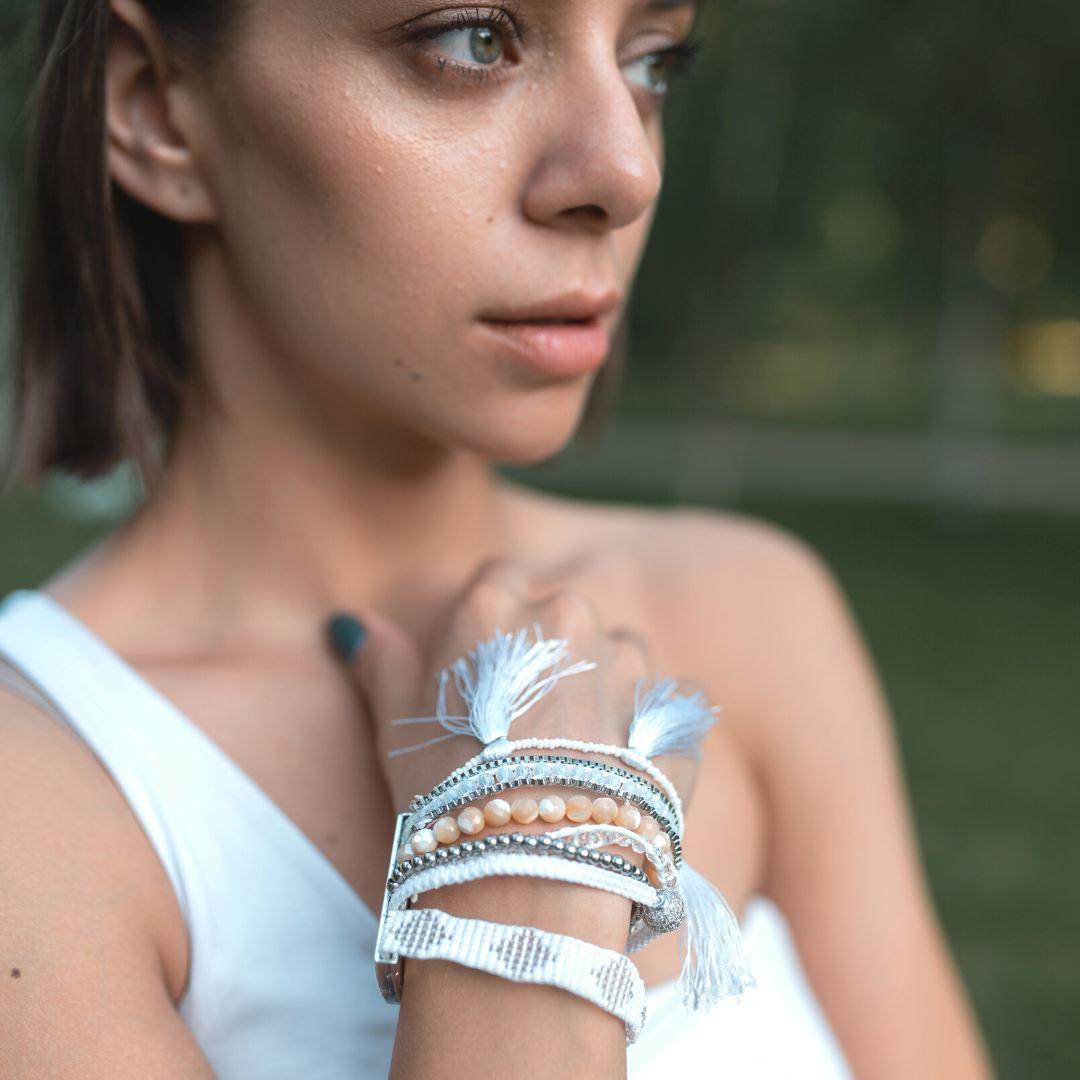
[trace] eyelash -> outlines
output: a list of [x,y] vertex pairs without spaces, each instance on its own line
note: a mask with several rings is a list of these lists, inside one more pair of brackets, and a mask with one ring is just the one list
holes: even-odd
[[[456,29],[494,27],[506,32],[516,41],[522,41],[527,28],[519,16],[515,22],[503,9],[456,9],[440,25],[423,28],[409,39],[419,49],[435,57],[441,73],[449,69],[458,77],[473,80],[478,83],[502,77],[503,69],[480,65],[472,65],[442,57],[422,45],[422,41],[435,39]],[[704,43],[702,38],[691,37],[675,44],[643,54],[634,61],[656,58],[661,61],[665,88],[662,92],[648,91],[658,100],[666,99],[671,94],[671,86],[667,80],[672,76],[686,77],[692,73],[695,61]]]

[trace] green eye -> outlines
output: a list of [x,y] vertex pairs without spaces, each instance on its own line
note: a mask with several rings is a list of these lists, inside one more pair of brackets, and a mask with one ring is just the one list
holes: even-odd
[[662,95],[667,92],[668,85],[667,78],[667,65],[662,53],[656,52],[638,58],[627,65],[627,70],[640,72],[640,79],[634,80],[645,89],[653,93]]
[[640,80],[634,79],[638,84],[657,97],[663,97],[670,91],[672,75],[685,75],[689,73],[703,43],[702,39],[681,42],[645,55],[634,60],[626,65],[627,70],[637,70]]
[[486,65],[497,62],[503,56],[504,48],[501,32],[490,25],[475,26],[434,30],[425,32],[424,37],[429,40],[449,40],[455,43],[456,49],[447,50],[449,58],[461,63],[472,63]]

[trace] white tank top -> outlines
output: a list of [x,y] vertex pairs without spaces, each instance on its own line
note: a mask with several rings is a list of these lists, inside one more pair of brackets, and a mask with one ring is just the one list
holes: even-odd
[[[11,667],[0,667],[0,682],[52,709],[80,735],[112,777],[146,832],[173,886],[190,940],[190,977],[178,1010],[220,1080],[370,1080],[388,1076],[398,1009],[381,999],[372,961],[378,919],[331,862],[279,807],[214,741],[73,614],[42,590],[18,589],[0,601],[0,655]],[[645,1030],[627,1050],[629,1080],[660,1080],[662,1076],[834,1080],[852,1076],[804,976],[784,918],[772,902],[758,895],[747,905],[742,928],[759,987],[707,1014],[688,1014],[673,980],[648,988]]]

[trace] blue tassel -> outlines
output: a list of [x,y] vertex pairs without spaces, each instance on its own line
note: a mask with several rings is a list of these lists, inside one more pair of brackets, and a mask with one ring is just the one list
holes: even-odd
[[[389,751],[389,756],[410,752],[459,734],[472,735],[486,746],[507,737],[512,722],[552,689],[560,677],[596,668],[596,662],[582,661],[561,667],[567,653],[568,639],[544,639],[538,622],[532,626],[537,640],[529,644],[527,627],[509,634],[497,629],[493,636],[440,672],[435,716],[394,718],[390,724],[438,722],[449,734],[435,737],[418,744]],[[446,706],[446,688],[451,675],[468,711],[467,715],[449,715]]]
[[744,991],[757,985],[745,953],[740,927],[733,912],[720,892],[702,875],[684,861],[678,871],[688,916],[679,931],[680,958],[684,961],[678,980],[684,1004],[692,1011],[713,1009],[724,997],[740,997]]
[[628,735],[627,747],[651,758],[666,754],[686,756],[701,760],[700,742],[705,733],[717,720],[721,706],[707,706],[701,692],[671,696],[678,682],[672,678],[658,679],[642,699],[638,697],[643,680],[639,678],[635,688],[635,709]]
[[723,998],[741,997],[744,991],[758,985],[746,956],[739,921],[715,885],[685,861],[679,868],[679,883],[686,901],[686,921],[679,931],[679,955],[684,964],[679,974],[679,985],[685,1006],[692,1011],[714,1009]]

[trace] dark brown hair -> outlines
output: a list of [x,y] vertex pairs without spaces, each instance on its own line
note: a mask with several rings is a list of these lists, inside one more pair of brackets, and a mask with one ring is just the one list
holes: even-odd
[[[105,132],[105,64],[111,15],[108,0],[42,0],[39,6],[23,183],[18,302],[14,347],[15,432],[9,479],[32,485],[51,468],[88,478],[104,474],[124,460],[132,461],[147,491],[158,482],[165,461],[157,440],[167,443],[180,417],[183,389],[193,377],[180,225],[133,199],[109,179]],[[223,56],[251,0],[142,0],[168,45],[180,59],[207,72]],[[614,399],[625,355],[626,328],[623,320],[610,359],[594,382],[579,432],[593,444]]]

